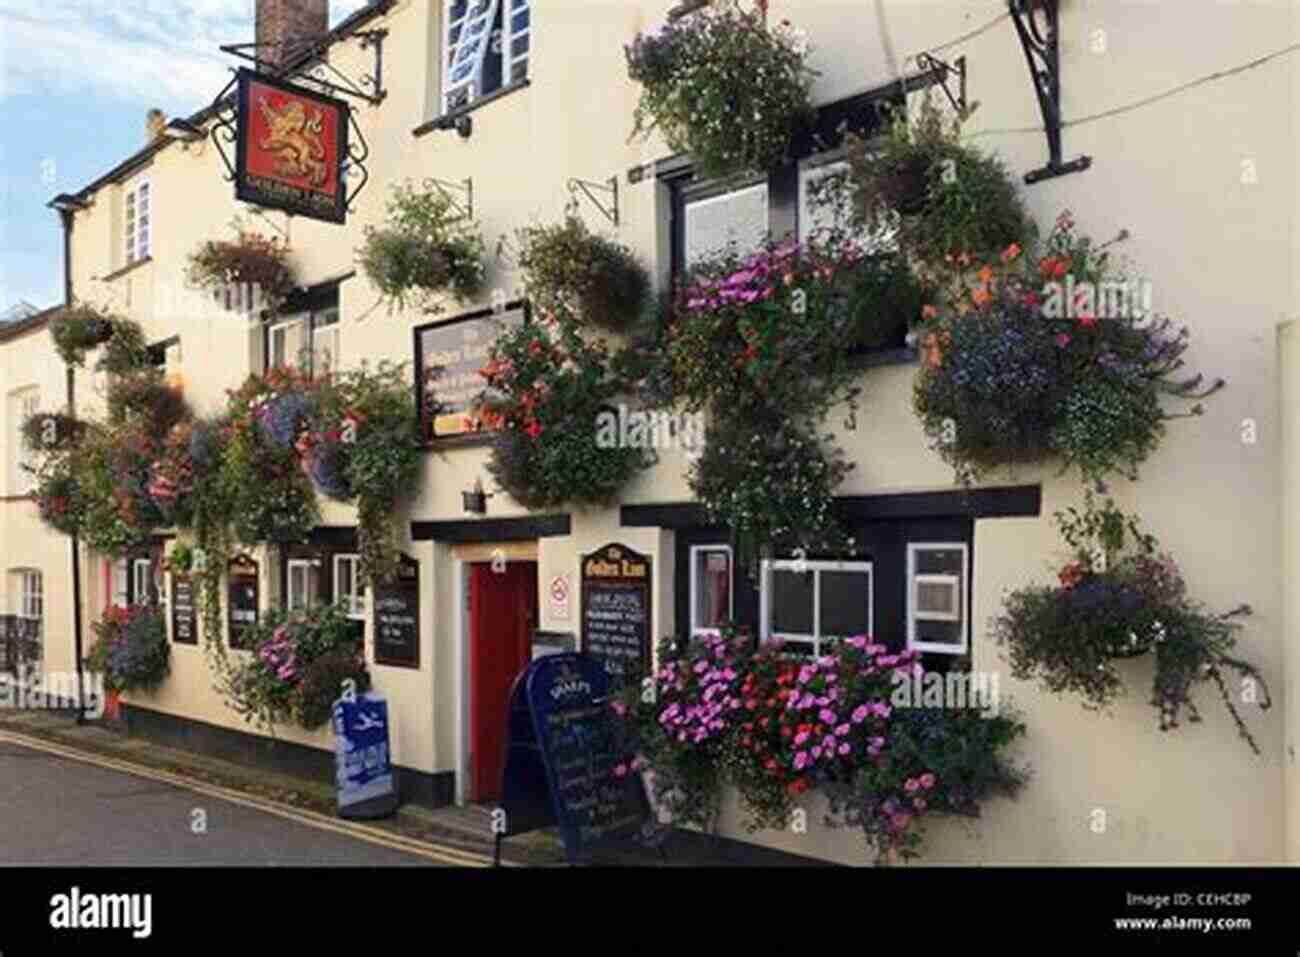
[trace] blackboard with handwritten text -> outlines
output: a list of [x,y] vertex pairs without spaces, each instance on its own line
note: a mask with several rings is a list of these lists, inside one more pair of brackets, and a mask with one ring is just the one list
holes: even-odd
[[171,612],[172,616],[172,635],[174,643],[189,644],[198,644],[193,580],[187,575],[174,574],[172,580]]
[[651,558],[622,545],[611,544],[584,556],[582,563],[582,650],[602,661],[615,686],[621,686],[628,677],[645,675],[649,667],[651,623]]

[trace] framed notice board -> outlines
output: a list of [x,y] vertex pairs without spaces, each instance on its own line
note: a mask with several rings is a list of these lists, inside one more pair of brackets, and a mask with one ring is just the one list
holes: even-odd
[[174,643],[185,644],[198,644],[194,595],[194,584],[190,575],[173,574],[171,594],[172,638]]
[[581,571],[582,609],[581,632],[581,650],[602,662],[614,686],[620,686],[629,675],[643,675],[648,672],[651,656],[651,599],[652,563],[649,557],[621,544],[610,544],[583,557]]
[[392,581],[376,587],[374,593],[374,641],[375,660],[377,664],[414,668],[418,668],[420,663],[419,648],[420,635],[419,614],[420,597],[419,588],[419,563],[404,554],[401,558],[397,577]]

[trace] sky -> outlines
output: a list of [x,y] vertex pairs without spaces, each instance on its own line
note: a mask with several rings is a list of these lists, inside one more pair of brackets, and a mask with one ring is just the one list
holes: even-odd
[[[0,0],[0,312],[22,299],[42,308],[59,304],[62,296],[62,232],[57,214],[45,206],[56,193],[78,191],[145,145],[145,113],[156,106],[169,116],[189,116],[211,102],[229,78],[228,68],[245,62],[220,52],[219,45],[253,41],[255,0]],[[364,5],[367,0],[331,0],[331,26]]]

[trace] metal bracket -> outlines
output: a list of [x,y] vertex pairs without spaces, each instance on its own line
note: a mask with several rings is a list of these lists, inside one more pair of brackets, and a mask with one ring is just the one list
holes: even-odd
[[1008,0],[1008,6],[1024,52],[1034,85],[1044,123],[1049,149],[1049,160],[1046,166],[1026,174],[1024,179],[1027,184],[1090,168],[1092,159],[1085,155],[1068,162],[1062,161],[1061,124],[1061,85],[1059,47],[1059,0]]
[[348,158],[340,164],[340,182],[344,177],[357,178],[353,171],[359,171],[359,181],[354,189],[347,194],[345,204],[348,212],[353,212],[353,201],[369,181],[369,171],[365,164],[370,154],[368,144],[357,120],[355,111],[349,110],[348,115],[353,136],[348,136]]
[[[473,191],[472,178],[467,178],[462,182],[447,181],[435,178],[425,178],[424,183],[425,189],[436,188],[448,199],[462,216],[468,220],[473,218]],[[464,193],[466,198],[464,205],[448,190],[453,190]]]
[[[605,183],[601,183],[573,178],[568,179],[567,188],[576,201],[577,193],[579,189],[586,195],[587,199],[601,211],[615,226],[619,226],[618,185],[618,176],[613,176]],[[593,189],[611,194],[613,202],[612,209],[608,208],[592,193]]]
[[[915,57],[918,68],[922,71],[936,74],[940,85],[958,115],[965,115],[967,111],[967,74],[966,59],[964,55],[956,59],[952,65],[928,53],[920,53]],[[959,80],[959,95],[954,97],[948,85],[949,76],[956,73]]]
[[228,182],[233,182],[236,178],[236,171],[231,152],[225,144],[237,144],[237,103],[232,91],[238,80],[238,72],[232,70],[235,74],[214,100],[212,106],[214,119],[211,139],[227,170],[224,178]]
[[[342,73],[322,57],[329,46],[341,38],[329,32],[304,39],[304,47],[294,52],[293,62],[300,63],[308,72],[298,73],[292,69],[285,78],[313,83],[325,94],[347,96],[363,100],[376,107],[388,96],[383,86],[383,42],[389,32],[385,29],[367,31],[360,31],[351,35],[360,39],[360,45],[363,50],[373,47],[375,51],[375,64],[373,73],[364,75],[355,81]],[[272,43],[259,43],[224,44],[219,48],[224,52],[252,62],[260,72],[275,73],[281,71],[281,65],[257,57],[258,49],[277,45]],[[367,92],[363,87],[371,88],[374,92]]]

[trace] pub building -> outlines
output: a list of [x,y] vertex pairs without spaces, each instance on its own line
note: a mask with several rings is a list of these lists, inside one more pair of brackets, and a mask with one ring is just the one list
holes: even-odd
[[[360,578],[356,508],[320,497],[321,521],[303,543],[241,548],[227,570],[221,636],[205,636],[193,583],[161,562],[187,535],[166,529],[150,547],[122,558],[80,550],[84,648],[92,643],[91,623],[109,603],[166,602],[172,672],[157,691],[124,695],[121,715],[129,734],[327,781],[333,779],[332,731],[277,727],[274,742],[244,723],[214,692],[203,643],[213,637],[244,655],[245,632],[270,610],[342,601],[363,642],[374,689],[389,702],[391,753],[402,801],[433,807],[498,801],[512,681],[536,657],[577,648],[598,654],[613,676],[647,665],[660,638],[708,635],[729,619],[816,656],[833,637],[867,633],[892,649],[918,649],[929,668],[996,673],[1029,727],[1018,753],[1036,774],[1017,801],[991,801],[977,823],[931,822],[922,863],[1246,862],[1300,860],[1299,712],[1252,710],[1247,719],[1268,755],[1262,765],[1218,714],[1175,735],[1160,735],[1138,690],[1106,717],[1011,678],[987,627],[1008,589],[1053,578],[1060,546],[1051,514],[1080,500],[1083,486],[1050,465],[991,475],[967,492],[928,444],[909,402],[919,354],[902,340],[862,355],[863,408],[854,431],[833,427],[854,468],[837,491],[836,508],[858,543],[853,559],[778,553],[751,574],[735,560],[727,528],[711,527],[688,487],[686,452],[668,447],[607,506],[529,511],[496,487],[487,471],[490,436],[466,428],[488,346],[503,329],[537,320],[512,262],[488,256],[485,290],[473,300],[388,308],[354,257],[367,227],[382,224],[392,186],[438,184],[478,223],[487,244],[530,223],[559,221],[572,198],[587,226],[631,247],[662,292],[702,255],[729,242],[750,249],[765,236],[805,238],[816,224],[808,193],[819,177],[842,167],[832,134],[845,121],[879,134],[884,110],[940,91],[943,70],[917,70],[914,55],[933,49],[963,62],[962,89],[981,102],[982,146],[1003,157],[1017,183],[1043,163],[1044,136],[1015,133],[1040,117],[1012,16],[975,34],[963,0],[869,4],[770,0],[769,23],[789,19],[809,36],[817,135],[797,139],[790,161],[765,175],[708,181],[658,135],[627,141],[640,88],[627,78],[624,44],[704,4],[503,0],[377,0],[332,20],[327,0],[257,0],[257,74],[239,120],[255,125],[258,100],[323,110],[333,158],[352,155],[328,202],[296,202],[268,173],[223,159],[229,111],[205,105],[187,118],[151,118],[143,146],[55,205],[64,210],[71,297],[111,301],[137,322],[197,413],[214,414],[249,374],[294,364],[320,372],[382,361],[407,362],[426,440],[419,481],[397,504],[402,574],[376,594]],[[1289,111],[1289,86],[1262,69],[1186,97],[1065,131],[1066,153],[1093,157],[1093,168],[1020,188],[1027,210],[1040,225],[1071,208],[1093,236],[1130,228],[1145,263],[1178,278],[1177,304],[1202,352],[1235,381],[1202,421],[1174,424],[1138,482],[1116,487],[1175,554],[1209,606],[1253,605],[1241,648],[1283,686],[1284,636],[1295,631],[1294,565],[1283,563],[1283,541],[1300,541],[1300,510],[1281,511],[1298,463],[1277,438],[1300,434],[1296,412],[1273,397],[1300,379],[1300,345],[1275,316],[1293,313],[1286,239],[1265,250],[1252,236],[1288,236],[1295,203],[1275,192],[1300,164],[1295,141],[1263,118]],[[1114,91],[1148,92],[1151,76],[1188,77],[1251,59],[1291,29],[1280,13],[1219,7],[1168,25],[1180,42],[1090,55],[1079,43],[1094,26],[1117,38],[1140,34],[1153,12],[1122,0],[1102,0],[1085,10],[1059,5],[1069,116],[1091,115],[1116,104]],[[68,539],[43,526],[11,474],[0,530],[10,608],[43,584],[45,667],[74,668]],[[186,286],[187,256],[250,209],[249,229],[287,238],[298,288],[269,318],[246,288],[213,294]],[[64,369],[45,330],[46,316],[0,333],[0,389],[13,409],[61,405]],[[821,825],[819,797],[808,795],[808,833],[746,832],[733,795],[720,822],[721,836],[826,861],[868,862],[861,839]],[[294,101],[320,56],[365,95],[317,90]],[[1258,186],[1237,183],[1235,142],[1271,159]],[[76,374],[78,415],[102,413],[92,360]],[[1224,141],[1220,96],[1258,105]],[[886,32],[904,64],[902,82],[880,40]],[[1242,418],[1270,438],[1242,445]],[[1099,834],[1087,824],[1098,807],[1115,826]],[[1300,667],[1289,657],[1289,692],[1300,690]],[[5,428],[6,462],[16,461],[14,429]],[[1249,306],[1238,295],[1246,275],[1255,293]],[[1150,678],[1136,663],[1134,688]]]

